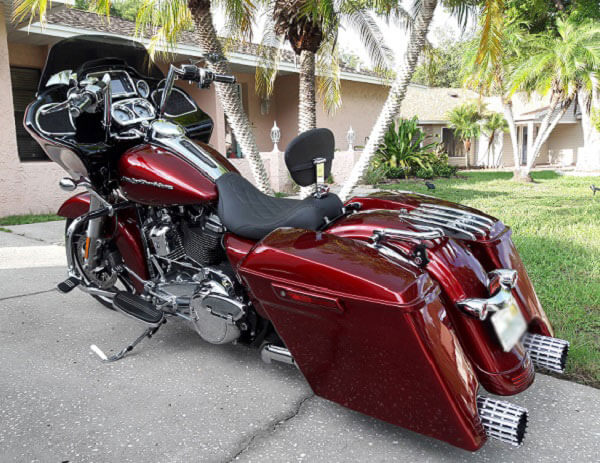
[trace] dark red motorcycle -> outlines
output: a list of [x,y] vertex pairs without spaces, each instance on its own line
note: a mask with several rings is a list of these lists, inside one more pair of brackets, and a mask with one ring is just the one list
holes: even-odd
[[95,346],[91,347],[105,362],[120,359],[145,337],[151,337],[168,318],[190,322],[204,340],[216,344],[240,342],[258,347],[265,362],[280,361],[298,366],[316,394],[358,411],[469,450],[479,449],[490,436],[518,446],[522,443],[528,418],[526,409],[478,394],[481,387],[497,395],[514,395],[528,388],[534,380],[534,365],[556,372],[564,371],[569,342],[553,338],[553,332],[511,239],[511,230],[499,220],[471,208],[412,192],[383,193],[353,198],[345,204],[323,186],[334,158],[334,136],[325,128],[300,134],[287,148],[284,156],[291,175],[300,186],[316,185],[315,195],[303,200],[270,197],[255,189],[227,160],[207,144],[214,123],[183,90],[173,85],[177,79],[195,82],[202,88],[235,82],[234,77],[218,75],[194,65],[171,66],[166,79],[138,43],[108,37],[86,36],[62,41],[51,48],[36,99],[27,109],[24,125],[53,161],[59,164],[71,175],[59,183],[64,190],[87,189],[64,203],[58,213],[67,219],[66,242],[69,278],[57,286],[65,293],[77,287],[117,310],[148,325],[138,340],[110,358]]

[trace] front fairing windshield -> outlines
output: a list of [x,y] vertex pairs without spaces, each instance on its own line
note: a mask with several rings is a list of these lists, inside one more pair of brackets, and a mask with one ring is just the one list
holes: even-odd
[[98,66],[103,63],[114,65],[120,65],[132,68],[140,75],[160,80],[165,76],[152,61],[145,47],[140,43],[127,39],[110,36],[94,35],[82,35],[60,41],[51,48],[38,87],[38,92],[44,91],[51,77],[62,72],[68,71],[80,74],[86,70]]

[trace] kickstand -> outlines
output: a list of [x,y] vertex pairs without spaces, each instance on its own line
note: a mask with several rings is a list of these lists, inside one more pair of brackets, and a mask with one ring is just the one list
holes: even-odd
[[128,353],[132,351],[134,347],[142,341],[146,337],[150,339],[166,321],[166,318],[156,326],[147,328],[142,334],[129,345],[123,349],[118,353],[114,355],[109,357],[99,348],[94,344],[90,346],[91,350],[100,357],[101,361],[105,363],[109,363],[117,361],[121,359]]

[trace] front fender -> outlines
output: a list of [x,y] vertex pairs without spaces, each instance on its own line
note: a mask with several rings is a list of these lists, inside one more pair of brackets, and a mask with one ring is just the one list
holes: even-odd
[[[130,208],[119,211],[115,217],[111,218],[111,227],[107,227],[110,231],[115,230],[114,224],[116,218],[116,231],[112,234],[112,238],[120,253],[126,265],[144,279],[148,279],[148,270],[142,241],[135,212]],[[87,193],[80,193],[66,200],[60,207],[57,214],[68,219],[74,219],[88,212],[90,205],[90,195]],[[138,291],[143,291],[143,285],[134,278],[133,283]]]
[[69,219],[74,219],[84,214],[89,211],[90,201],[90,197],[89,193],[80,193],[74,196],[73,196],[68,199],[62,204],[58,210],[57,215]]

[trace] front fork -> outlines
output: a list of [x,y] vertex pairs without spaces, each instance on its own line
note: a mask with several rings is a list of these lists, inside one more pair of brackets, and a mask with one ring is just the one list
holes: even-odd
[[[90,270],[96,266],[97,253],[104,216],[93,218],[88,221],[87,226],[84,255],[84,259],[83,259],[86,270]],[[104,205],[95,195],[91,195],[89,212],[91,213],[95,211],[103,209]]]

